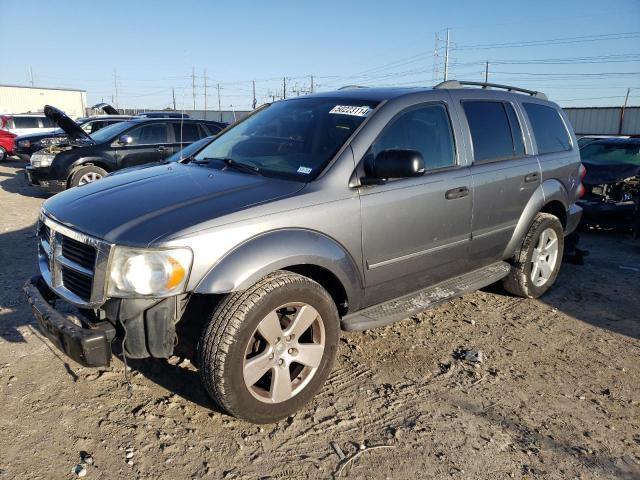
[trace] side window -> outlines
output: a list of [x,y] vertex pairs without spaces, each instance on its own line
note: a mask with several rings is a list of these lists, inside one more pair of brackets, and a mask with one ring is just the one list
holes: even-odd
[[539,154],[559,152],[571,150],[571,142],[565,126],[559,114],[556,109],[543,105],[531,103],[522,103],[531,123]]
[[139,145],[156,144],[167,143],[167,132],[165,124],[151,124],[147,125],[141,126],[132,130],[128,133],[133,139],[131,145]]
[[177,122],[172,124],[173,125],[175,140],[178,143],[190,143],[196,141],[200,139],[200,132],[197,124],[193,123],[179,123]]
[[13,117],[14,128],[18,129],[23,128],[39,128],[39,117]]
[[474,163],[483,163],[512,158],[524,155],[524,145],[520,126],[512,106],[508,103],[497,101],[463,101],[462,103],[471,134],[474,156]]
[[418,150],[423,156],[427,170],[433,170],[452,166],[456,164],[453,136],[447,111],[443,105],[432,105],[413,109],[401,114],[385,129],[372,146],[372,153],[376,155],[385,150],[396,149]]
[[43,128],[57,128],[58,126],[55,122],[50,119],[46,117],[42,117],[41,119]]

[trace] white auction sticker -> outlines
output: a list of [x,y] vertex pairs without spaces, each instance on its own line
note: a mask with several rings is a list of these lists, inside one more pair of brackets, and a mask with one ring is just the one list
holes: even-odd
[[339,114],[356,116],[363,117],[367,116],[371,109],[367,106],[355,106],[341,105],[337,105],[331,109],[329,113],[334,114]]
[[297,173],[307,174],[311,173],[312,169],[312,168],[301,166],[300,166],[297,171]]

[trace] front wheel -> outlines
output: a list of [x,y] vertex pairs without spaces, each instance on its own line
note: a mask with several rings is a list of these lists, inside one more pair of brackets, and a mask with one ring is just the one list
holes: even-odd
[[515,256],[511,271],[503,282],[505,288],[508,292],[522,297],[537,298],[546,292],[554,283],[558,275],[562,260],[564,248],[564,234],[562,225],[556,216],[546,213],[538,213],[535,218],[520,247]]
[[80,168],[73,173],[70,180],[70,186],[74,187],[84,185],[101,179],[107,175],[107,171],[101,168],[94,165],[88,165]]
[[322,386],[331,370],[337,349],[339,330],[339,319],[335,304],[325,289],[309,278],[289,272],[279,271],[266,277],[245,291],[230,294],[214,309],[200,339],[198,348],[200,375],[205,388],[213,400],[228,413],[254,423],[271,423],[291,415],[309,401]]
[[4,161],[7,159],[8,155],[6,150],[4,147],[0,146],[0,162]]

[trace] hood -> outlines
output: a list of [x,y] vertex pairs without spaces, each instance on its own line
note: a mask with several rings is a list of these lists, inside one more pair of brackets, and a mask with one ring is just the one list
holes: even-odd
[[110,115],[118,115],[121,113],[120,112],[109,104],[107,103],[99,103],[91,107],[91,109],[98,110],[102,110],[105,114]]
[[306,184],[202,167],[172,163],[107,177],[96,182],[67,190],[47,200],[43,207],[45,213],[61,223],[90,235],[121,245],[144,246],[161,238],[207,222],[212,227],[211,221],[256,205],[289,196],[302,189]]
[[79,125],[60,110],[50,105],[45,105],[44,110],[45,116],[57,124],[68,136],[71,141],[80,141],[83,143],[95,144],[92,138],[85,132],[81,129]]
[[587,162],[583,162],[586,169],[586,175],[582,182],[586,185],[598,185],[616,183],[623,181],[625,179],[636,176],[640,177],[640,165],[628,163],[612,164],[595,164]]

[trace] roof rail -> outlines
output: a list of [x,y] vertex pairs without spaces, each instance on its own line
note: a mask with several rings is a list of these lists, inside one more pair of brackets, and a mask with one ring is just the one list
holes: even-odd
[[368,88],[367,86],[355,85],[346,85],[339,88],[337,89],[340,90],[344,90],[357,89]]
[[463,88],[463,86],[478,86],[484,89],[489,88],[501,89],[523,93],[542,99],[548,99],[544,93],[512,86],[492,83],[468,81],[448,80],[449,81],[444,81],[434,86],[434,89],[452,89]]

